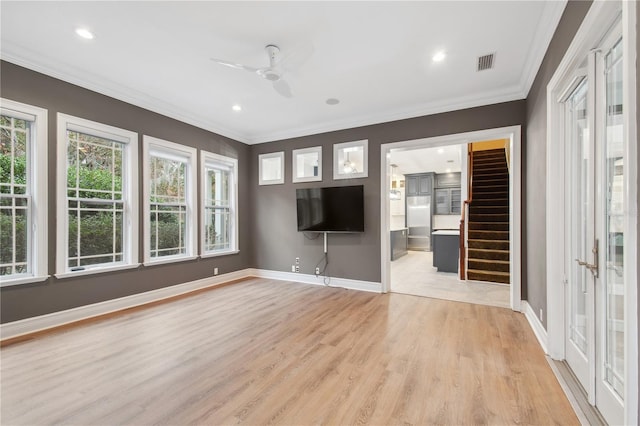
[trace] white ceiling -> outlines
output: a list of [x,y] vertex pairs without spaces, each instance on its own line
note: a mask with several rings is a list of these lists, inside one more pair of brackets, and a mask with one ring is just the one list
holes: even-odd
[[[440,147],[409,149],[395,149],[390,151],[389,163],[397,166],[394,173],[397,176],[408,174],[428,172],[440,173],[461,172],[461,154],[463,145],[449,145]],[[466,145],[464,145],[465,149],[466,154]]]
[[[567,1],[559,1],[269,2],[153,1],[131,2],[0,1],[1,31],[0,53],[3,59],[250,144],[482,105],[525,98]],[[277,94],[268,82],[255,74],[214,64],[213,57],[261,68],[268,63],[264,45],[277,44],[285,55],[306,60],[289,68],[286,77],[295,94],[290,100]],[[476,73],[477,57],[495,52],[495,69]],[[96,34],[93,40],[80,39],[74,32],[81,25]],[[448,54],[442,63],[434,63],[430,58],[441,48]],[[337,106],[326,105],[327,97],[341,100]],[[231,105],[241,104],[243,111],[232,111]]]

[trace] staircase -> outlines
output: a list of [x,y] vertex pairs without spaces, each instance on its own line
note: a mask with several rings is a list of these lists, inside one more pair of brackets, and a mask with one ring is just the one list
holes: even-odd
[[472,189],[472,200],[469,207],[468,232],[468,252],[467,279],[509,284],[510,280],[509,243],[509,176],[504,149],[489,150],[473,152]]

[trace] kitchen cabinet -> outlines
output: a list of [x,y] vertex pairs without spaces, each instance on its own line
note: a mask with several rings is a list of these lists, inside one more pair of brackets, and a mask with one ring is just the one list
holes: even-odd
[[457,172],[453,173],[435,174],[435,188],[461,188],[461,172]]
[[433,173],[423,173],[421,174],[417,174],[405,175],[406,189],[406,196],[418,196],[431,195],[433,190]]
[[443,188],[439,189],[435,189],[435,215],[457,215],[461,214],[461,190],[458,188]]
[[407,254],[407,239],[408,233],[406,228],[402,229],[396,230],[391,231],[390,235],[391,241],[390,240],[391,252],[391,262]]

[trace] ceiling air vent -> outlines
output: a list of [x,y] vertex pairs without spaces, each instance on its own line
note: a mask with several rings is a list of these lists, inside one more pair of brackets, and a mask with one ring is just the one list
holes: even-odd
[[478,56],[477,71],[481,71],[491,69],[493,68],[493,65],[495,54],[492,53],[479,57]]

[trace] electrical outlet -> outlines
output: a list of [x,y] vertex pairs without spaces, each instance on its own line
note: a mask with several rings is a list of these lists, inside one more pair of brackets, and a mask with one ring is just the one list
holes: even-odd
[[218,275],[219,271],[218,267],[215,267],[213,271],[214,276],[215,275]]
[[295,264],[298,265],[299,265],[300,261],[300,259],[301,258],[297,257],[295,259]]
[[320,274],[320,269],[321,268],[317,267],[315,269],[315,274],[316,276]]
[[295,272],[298,273],[300,272],[300,268],[297,264],[295,267]]
[[291,265],[291,272],[296,272],[296,267],[295,265]]

